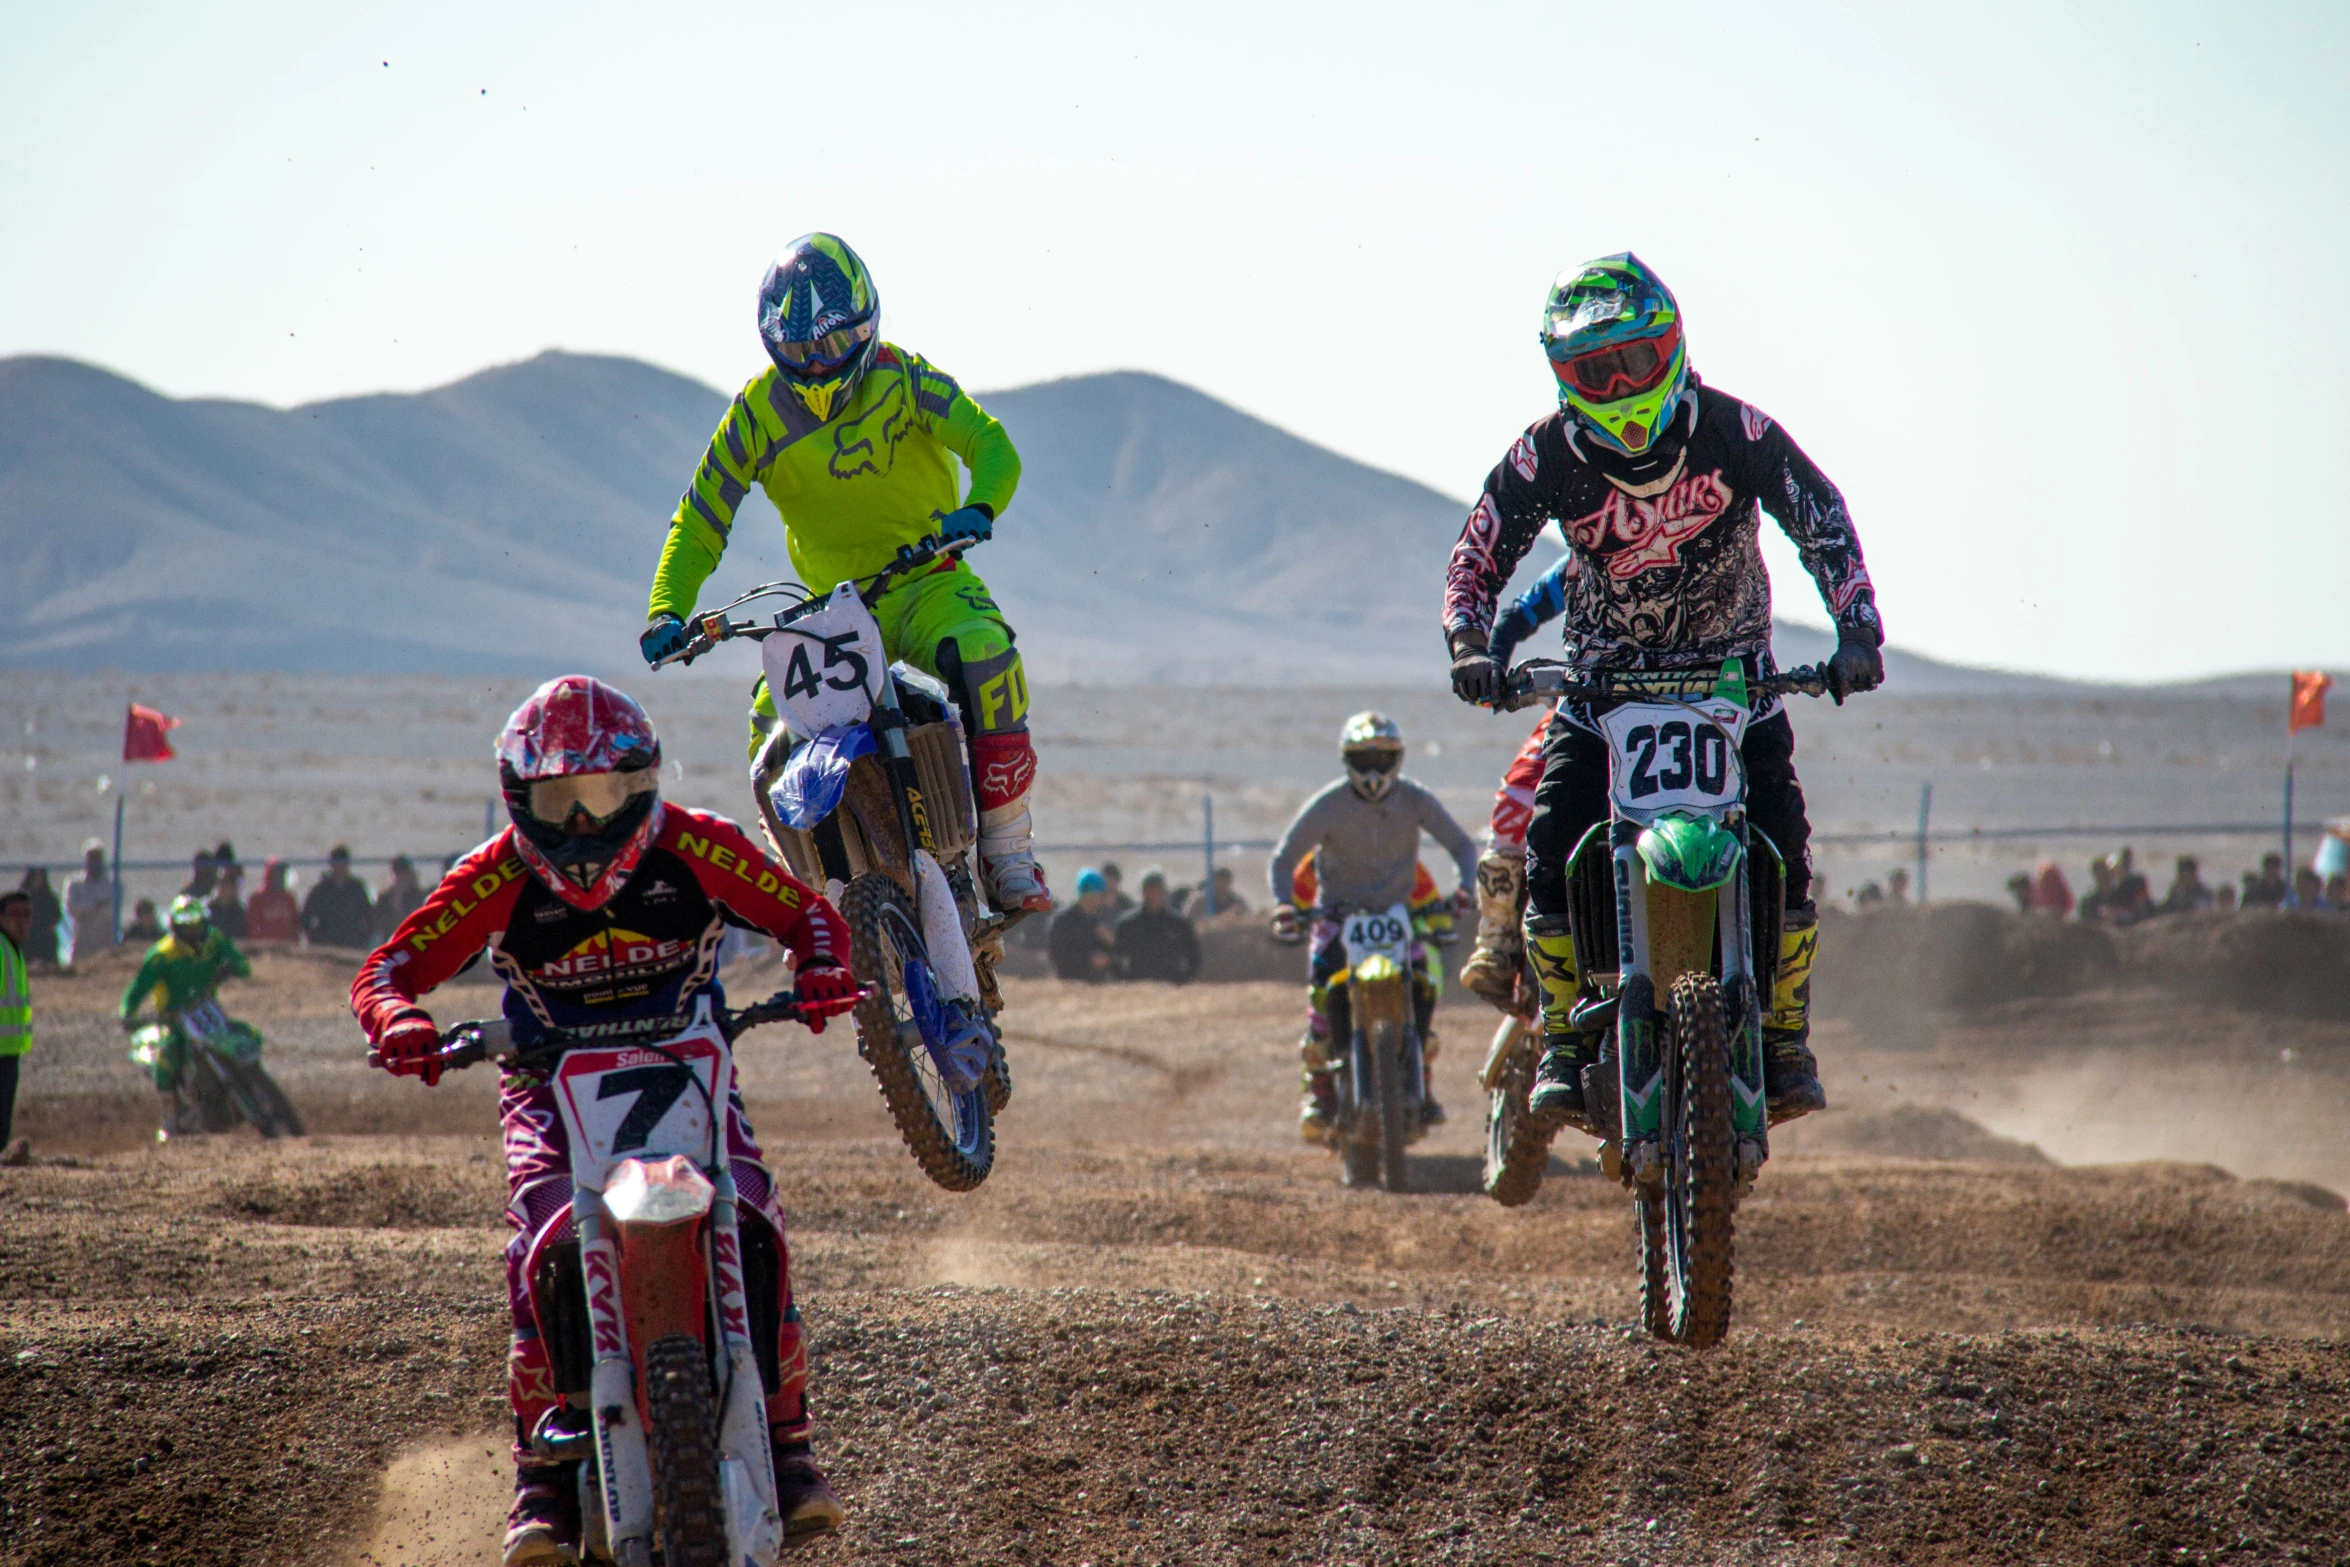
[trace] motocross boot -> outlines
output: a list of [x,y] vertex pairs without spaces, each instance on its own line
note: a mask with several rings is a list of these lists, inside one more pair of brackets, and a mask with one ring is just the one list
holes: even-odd
[[517,1465],[515,1497],[503,1543],[502,1567],[543,1567],[580,1562],[580,1523],[576,1476],[572,1464]]
[[1054,903],[1033,850],[1033,824],[1025,793],[1011,805],[982,813],[978,842],[981,877],[990,905],[1000,912],[1049,913]]
[[154,1139],[159,1143],[167,1143],[180,1134],[182,1129],[181,1123],[184,1107],[180,1090],[174,1089],[159,1090],[159,1124]]
[[775,1441],[772,1448],[777,1492],[777,1511],[784,1520],[787,1549],[815,1535],[833,1532],[845,1521],[845,1511],[812,1458],[809,1443],[805,1440]]
[[1816,910],[1808,904],[1787,910],[1772,998],[1764,1030],[1764,1078],[1770,1121],[1775,1123],[1825,1108],[1827,1100],[1817,1074],[1816,1061],[1808,1047],[1808,1012],[1811,976],[1818,938]]
[[1537,1123],[1555,1128],[1582,1123],[1586,1111],[1581,1073],[1597,1057],[1590,1036],[1572,1030],[1569,1020],[1580,990],[1573,939],[1566,917],[1528,915],[1524,928],[1526,949],[1541,988],[1543,1045],[1528,1103],[1529,1116]]
[[1524,885],[1524,856],[1489,851],[1478,861],[1477,873],[1478,926],[1473,948],[1460,970],[1460,980],[1470,991],[1505,1011],[1510,1007],[1523,957],[1520,904]]

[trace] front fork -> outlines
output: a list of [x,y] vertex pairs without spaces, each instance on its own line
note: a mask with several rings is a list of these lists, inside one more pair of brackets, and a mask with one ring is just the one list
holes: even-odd
[[[1663,1174],[1664,1066],[1660,1044],[1661,1017],[1651,963],[1647,874],[1636,847],[1642,826],[1617,817],[1609,825],[1619,950],[1623,957],[1614,1044],[1624,1166],[1637,1181],[1657,1181]],[[1751,841],[1743,814],[1732,825],[1742,849],[1732,878],[1715,892],[1717,937],[1732,1079],[1732,1118],[1739,1149],[1741,1185],[1751,1184],[1767,1154],[1767,1113],[1762,1064],[1763,1008],[1754,975],[1749,876]]]
[[[601,1194],[575,1182],[572,1216],[580,1245],[594,1355],[590,1397],[596,1476],[589,1500],[601,1516],[591,1520],[590,1541],[623,1567],[650,1566],[654,1541],[653,1478],[639,1392],[646,1383],[638,1360],[649,1344],[635,1344],[628,1309],[632,1283],[640,1289],[653,1282],[624,1279],[621,1228],[607,1211]],[[743,1274],[737,1189],[725,1159],[707,1173],[715,1190],[708,1219],[708,1294],[704,1319],[715,1322],[719,1336],[719,1452],[722,1499],[736,1559],[768,1564],[779,1558],[783,1543],[762,1381],[750,1332],[748,1300]]]

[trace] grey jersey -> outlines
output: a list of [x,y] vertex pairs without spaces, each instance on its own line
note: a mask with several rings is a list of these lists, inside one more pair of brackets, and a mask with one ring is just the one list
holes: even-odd
[[1364,801],[1342,777],[1309,799],[1286,829],[1272,859],[1271,885],[1276,905],[1289,902],[1296,867],[1308,852],[1314,852],[1321,904],[1381,910],[1410,900],[1423,828],[1455,859],[1461,887],[1475,886],[1477,853],[1473,841],[1430,791],[1408,778],[1399,778],[1381,801]]

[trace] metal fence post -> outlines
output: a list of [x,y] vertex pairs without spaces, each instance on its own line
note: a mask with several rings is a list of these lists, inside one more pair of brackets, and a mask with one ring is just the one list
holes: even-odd
[[1931,783],[1922,784],[1915,844],[1916,876],[1916,902],[1923,906],[1928,900],[1928,860],[1930,815],[1933,787]]
[[1212,794],[1203,794],[1203,866],[1202,905],[1206,915],[1212,916],[1216,912],[1213,879],[1215,867],[1215,848]]

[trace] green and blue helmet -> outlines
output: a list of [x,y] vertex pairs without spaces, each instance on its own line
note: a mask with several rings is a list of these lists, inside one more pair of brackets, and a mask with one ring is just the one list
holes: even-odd
[[847,404],[878,349],[878,292],[863,262],[844,240],[820,231],[795,239],[766,273],[759,292],[759,332],[792,395],[820,421],[835,417]]
[[1546,299],[1539,339],[1558,381],[1560,403],[1572,417],[1607,448],[1632,456],[1645,452],[1677,411],[1688,384],[1688,362],[1676,300],[1664,283],[1636,256],[1627,252],[1601,258],[1559,276]]

